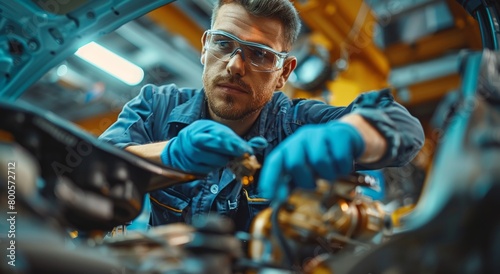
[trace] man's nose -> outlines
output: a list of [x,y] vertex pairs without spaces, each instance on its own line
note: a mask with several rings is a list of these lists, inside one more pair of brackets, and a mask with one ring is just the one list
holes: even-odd
[[232,75],[234,75],[238,74],[242,77],[245,73],[245,56],[243,50],[240,48],[236,48],[231,54],[228,62],[226,68],[228,73]]

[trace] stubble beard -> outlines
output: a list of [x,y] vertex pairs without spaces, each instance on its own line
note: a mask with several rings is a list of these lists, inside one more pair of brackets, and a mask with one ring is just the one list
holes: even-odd
[[[216,77],[214,80],[210,81],[210,85],[204,78],[204,82],[206,99],[209,109],[217,116],[223,119],[234,121],[242,120],[259,111],[264,107],[268,100],[258,95],[257,98],[250,98],[243,106],[238,106],[238,103],[233,96],[226,94],[215,94],[216,83],[225,82],[239,83],[238,81],[223,81],[224,77]],[[241,82],[239,86],[244,85]]]
[[247,107],[242,108],[238,108],[236,101],[232,96],[228,95],[220,95],[223,97],[222,100],[214,98],[208,93],[206,93],[206,100],[210,109],[214,114],[223,119],[228,120],[234,121],[243,120],[253,114],[261,110],[265,104],[261,106],[262,105],[256,105],[252,100]]

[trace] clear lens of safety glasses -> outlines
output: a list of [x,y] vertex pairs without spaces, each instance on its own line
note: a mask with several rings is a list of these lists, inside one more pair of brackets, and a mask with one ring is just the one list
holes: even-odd
[[251,69],[255,71],[268,72],[279,70],[283,67],[284,61],[288,55],[288,53],[278,52],[264,45],[256,43],[244,41],[229,33],[218,30],[209,30],[204,33],[203,43],[204,41],[204,48],[213,56],[222,61],[226,62],[239,53],[244,61],[251,63]]

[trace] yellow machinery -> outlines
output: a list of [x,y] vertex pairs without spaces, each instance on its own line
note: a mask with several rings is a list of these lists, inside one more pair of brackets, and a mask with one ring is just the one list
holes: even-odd
[[[455,1],[445,1],[454,19],[454,26],[450,28],[427,35],[412,43],[398,42],[389,45],[384,49],[378,48],[374,41],[373,36],[377,25],[381,27],[388,25],[391,20],[390,15],[383,18],[377,18],[367,4],[360,0],[346,2],[333,0],[328,1],[310,0],[308,1],[296,1],[296,5],[305,24],[312,29],[311,41],[328,49],[331,65],[342,60],[346,63],[336,78],[329,81],[325,85],[332,94],[330,103],[334,105],[345,105],[352,101],[356,96],[365,91],[391,86],[389,79],[392,70],[442,57],[449,52],[461,49],[481,49],[481,39],[477,22]],[[408,88],[407,98],[400,98],[399,94],[394,92],[400,102],[408,106],[413,106],[441,99],[443,95],[459,86],[459,78],[457,73],[439,78],[412,84]],[[293,90],[292,94],[296,97],[310,97],[318,94],[310,91]]]
[[[377,22],[369,6],[362,1],[325,1],[314,0],[302,2],[299,1],[295,3],[305,24],[312,29],[311,40],[313,44],[319,44],[329,51],[329,63],[343,62],[343,66],[339,68],[340,72],[335,80],[327,82],[326,86],[333,94],[329,103],[336,105],[346,105],[362,92],[368,90],[386,87],[390,66],[388,60],[382,51],[376,47],[373,41],[373,32]],[[305,92],[299,90],[292,91],[293,97],[312,97]]]

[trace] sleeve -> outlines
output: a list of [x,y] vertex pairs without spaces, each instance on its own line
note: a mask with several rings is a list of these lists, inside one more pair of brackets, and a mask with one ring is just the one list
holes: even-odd
[[116,145],[117,147],[124,148],[130,145],[134,145],[145,144],[153,142],[153,127],[154,115],[153,111],[154,107],[153,97],[156,86],[150,85],[146,85],[141,90],[138,96],[137,96],[125,104],[116,122],[111,125],[105,132],[100,135],[98,139]]
[[352,112],[360,115],[376,129],[386,139],[388,146],[386,154],[377,162],[368,164],[357,165],[357,169],[376,169],[391,166],[403,166],[410,162],[417,154],[422,147],[425,139],[423,129],[418,119],[414,117],[401,105],[394,101],[394,99],[388,88],[380,91],[364,93],[355,99],[352,104]]

